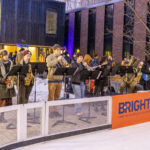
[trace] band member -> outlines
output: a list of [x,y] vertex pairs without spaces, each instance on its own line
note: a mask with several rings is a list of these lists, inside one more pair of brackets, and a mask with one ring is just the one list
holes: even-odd
[[128,57],[124,57],[124,58],[121,63],[121,66],[124,66],[126,61],[130,61],[126,58]]
[[91,67],[92,58],[89,54],[85,54],[84,58],[83,59],[84,62],[88,64],[87,65]]
[[105,96],[108,88],[108,78],[111,67],[108,63],[108,60],[106,56],[105,56],[103,57],[102,58],[101,63],[101,67],[102,73],[99,79],[95,81],[95,96],[99,96],[101,92],[101,96]]
[[20,64],[20,62],[23,58],[23,54],[25,50],[26,49],[22,48],[18,51],[20,52],[17,54],[16,60],[16,64]]
[[137,76],[133,79],[137,82],[136,89],[136,90],[140,91],[138,90],[143,90],[144,88],[143,89],[143,84],[141,80],[142,80],[142,70],[141,72],[144,62],[142,61],[138,64],[137,69],[137,74],[136,72]]
[[[60,45],[56,44],[53,47],[53,54],[49,55],[46,60],[48,69],[48,77],[47,75],[48,81],[48,88],[49,92],[48,99],[50,101],[55,100],[59,100],[60,98],[61,90],[62,88],[63,76],[57,76],[53,75],[57,68],[61,67],[65,67],[68,64],[66,60],[65,60],[63,56],[61,56],[61,49]],[[50,117],[60,116],[60,115],[57,110],[57,107],[54,107],[50,110],[52,110],[50,114]]]
[[91,63],[91,67],[95,67],[100,65],[99,58],[99,57],[96,53]]
[[141,83],[143,86],[144,90],[149,90],[150,88],[150,84],[149,86],[150,81],[149,83],[150,79],[150,57],[148,56],[147,56],[141,71],[142,71],[142,74]]
[[74,53],[72,58],[71,59],[71,64],[75,62],[76,60],[76,53]]
[[19,64],[23,66],[26,66],[27,70],[27,73],[25,72],[20,75],[19,80],[19,86],[17,83],[18,93],[19,93],[18,98],[18,102],[19,104],[23,104],[28,103],[29,97],[32,90],[32,89],[34,82],[34,78],[32,72],[32,70],[30,62],[31,55],[32,55],[30,51],[29,50],[25,50],[23,53],[23,58],[20,62]]
[[[71,79],[72,81],[72,85],[73,91],[75,95],[75,98],[84,98],[85,85],[83,80],[81,78],[81,71],[84,70],[87,65],[86,63],[83,63],[83,55],[80,53],[79,52],[76,56],[76,61],[74,61],[71,65],[71,67],[76,68],[77,68],[77,69],[73,75]],[[82,104],[75,104],[75,113],[78,115],[76,116],[81,116],[82,114]]]
[[[14,88],[14,86],[11,87],[13,88],[8,88],[7,86],[10,81],[9,80],[11,79],[6,78],[6,74],[10,71],[13,66],[13,64],[8,58],[8,52],[5,50],[4,50],[0,52],[1,57],[0,64],[0,107],[9,106],[7,105],[12,105],[12,97],[15,97],[16,95]],[[0,116],[0,122],[6,122],[6,120],[4,118],[4,113],[1,113]]]
[[[135,72],[131,73],[125,73],[122,78],[123,79],[123,83],[121,85],[120,89],[120,93],[123,94],[124,90],[126,87],[130,87],[129,92],[130,93],[134,93],[135,91],[135,87],[137,83],[134,79],[136,76],[136,69],[135,67],[133,71]],[[124,63],[124,66],[128,67],[129,66],[134,66],[132,65],[134,64],[130,63],[131,59],[130,60],[126,60]]]
[[2,56],[1,52],[4,50],[2,48],[0,51],[0,60],[2,60]]

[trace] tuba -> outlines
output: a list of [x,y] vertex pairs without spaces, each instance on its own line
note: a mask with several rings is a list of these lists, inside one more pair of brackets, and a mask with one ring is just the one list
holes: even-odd
[[134,79],[136,76],[137,71],[137,67],[135,66],[134,66],[137,60],[138,60],[135,56],[131,56],[131,58],[130,58],[128,66],[133,66],[133,73],[126,73],[123,77],[123,81],[127,83],[128,84],[132,83]]
[[25,84],[23,85],[28,86],[30,86],[32,82],[33,84],[34,80],[34,76],[33,76],[31,64],[29,64],[29,70],[26,76]]
[[130,60],[129,61],[129,66],[135,65],[135,63],[138,59],[134,56],[131,56]]

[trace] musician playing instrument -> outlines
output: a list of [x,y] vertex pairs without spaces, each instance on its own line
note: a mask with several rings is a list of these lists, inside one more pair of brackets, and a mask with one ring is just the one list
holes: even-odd
[[135,87],[137,83],[137,82],[138,81],[134,80],[137,75],[137,71],[138,71],[136,66],[134,66],[134,65],[137,60],[138,59],[133,56],[131,56],[130,60],[126,59],[128,60],[125,60],[123,66],[126,66],[128,69],[128,66],[133,66],[133,73],[125,73],[122,78],[123,79],[123,83],[121,85],[120,89],[120,93],[123,94],[125,87],[129,87],[130,89],[129,88],[129,93],[134,93],[135,91]]
[[[72,68],[77,68],[72,77],[72,79],[71,77],[73,91],[75,95],[75,98],[84,98],[85,86],[84,80],[82,79],[81,78],[81,71],[87,69],[89,69],[89,67],[87,63],[85,62],[83,62],[83,55],[81,53],[77,53],[76,61],[74,61],[71,65]],[[80,117],[83,113],[82,112],[82,104],[75,104],[75,111],[76,115]]]
[[[0,53],[1,57],[0,64],[0,107],[11,105],[12,105],[12,97],[15,97],[16,95],[14,88],[14,84],[11,89],[9,88],[7,88],[7,84],[9,83],[9,79],[6,78],[7,73],[10,71],[13,66],[13,62],[12,64],[11,60],[8,59],[8,52],[5,50],[1,50]],[[5,122],[4,115],[4,113],[1,113],[0,116],[0,122]]]
[[144,62],[143,66],[141,72],[142,70],[142,74],[141,83],[143,86],[144,90],[149,90],[150,88],[150,56],[147,56],[145,61]]
[[[61,56],[61,46],[59,44],[55,44],[53,47],[53,54],[49,55],[46,60],[47,65],[48,69],[48,77],[47,75],[48,81],[48,89],[49,93],[48,100],[50,101],[55,100],[59,100],[60,98],[61,90],[62,88],[63,76],[57,76],[53,75],[55,72],[57,68],[62,67],[66,67],[68,63],[67,62],[64,58],[65,57]],[[59,117],[60,115],[57,110],[57,107],[53,107],[51,110],[50,117]]]
[[95,81],[95,87],[96,85],[95,90],[95,96],[100,96],[101,93],[101,96],[105,96],[106,94],[107,89],[108,91],[108,78],[111,67],[109,63],[108,64],[108,59],[105,55],[104,57],[102,57],[101,61],[101,65],[98,67],[101,68],[102,72],[101,76],[100,77],[100,78]]
[[18,103],[21,104],[23,104],[28,103],[29,97],[33,87],[34,81],[34,77],[32,72],[32,68],[30,62],[31,55],[32,55],[30,51],[29,50],[25,50],[23,53],[23,58],[20,62],[20,65],[28,67],[27,68],[28,72],[23,74],[19,76],[19,86],[17,83],[17,87],[19,91],[18,99]]
[[23,54],[25,50],[24,48],[21,48],[18,53],[16,57],[16,62],[15,62],[17,65],[21,63],[20,62],[23,58]]

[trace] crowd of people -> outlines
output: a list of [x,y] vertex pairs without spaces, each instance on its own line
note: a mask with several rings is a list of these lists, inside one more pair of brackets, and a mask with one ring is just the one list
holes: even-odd
[[[96,73],[95,77],[92,92],[92,96],[104,96],[109,94],[113,91],[110,82],[111,78],[110,77],[115,75],[119,75],[122,79],[122,83],[120,87],[120,91],[119,94],[123,94],[125,89],[129,88],[129,93],[134,93],[137,89],[141,90],[142,89],[146,90],[149,89],[150,60],[147,56],[145,62],[140,62],[132,55],[130,59],[124,58],[124,60],[117,65],[112,57],[113,56],[104,56],[100,58],[96,53],[93,59],[88,53],[84,55],[81,53],[75,53],[71,59],[69,57],[66,50],[63,54],[62,49],[60,45],[56,44],[53,47],[53,53],[49,55],[46,59],[47,68],[48,72],[47,76],[48,82],[48,101],[59,100],[62,88],[62,84],[64,81],[63,75],[54,75],[57,68],[67,68],[65,67],[76,68],[71,78],[71,87],[75,96],[77,99],[85,97],[85,88],[87,88],[86,81],[91,79],[91,73]],[[9,106],[7,105],[12,105],[12,97],[16,96],[16,92],[13,85],[16,85],[18,92],[17,100],[18,104],[23,104],[28,103],[29,98],[32,88],[34,84],[34,76],[32,70],[32,66],[30,62],[30,59],[32,55],[28,49],[21,48],[19,52],[15,57],[15,64],[9,57],[9,53],[5,50],[0,50],[0,107]],[[24,71],[19,75],[7,76],[14,66],[14,63],[16,67],[17,66],[21,66],[24,70],[24,66],[28,71]],[[82,116],[82,104],[75,104],[75,112],[78,116]],[[50,117],[56,117],[61,115],[58,112],[57,107],[53,107],[50,111]],[[83,75],[85,71],[90,72],[89,79],[84,77]],[[5,122],[4,113],[0,113],[0,121]],[[89,93],[91,89],[89,88]]]
[[[125,91],[129,93],[133,93],[139,90],[146,89],[147,87],[147,81],[143,80],[142,76],[142,72],[144,73],[146,69],[145,68],[145,64],[147,67],[148,61],[143,62],[139,62],[139,60],[133,56],[132,55],[130,59],[124,58],[124,60],[118,64],[117,65],[111,56],[104,56],[100,58],[96,54],[93,59],[89,54],[87,54],[83,55],[82,53],[78,53],[73,55],[72,59],[69,60],[65,54],[65,56],[61,55],[61,48],[60,46],[56,44],[53,49],[53,54],[51,54],[46,60],[48,69],[48,73],[49,95],[49,99],[47,100],[56,100],[60,99],[60,93],[62,89],[63,76],[56,76],[53,74],[58,67],[63,67],[67,66],[65,65],[69,63],[71,68],[77,68],[71,77],[71,79],[72,89],[76,99],[85,97],[85,89],[87,86],[85,81],[89,80],[83,77],[83,73],[85,70],[89,72],[93,72],[96,71],[97,75],[94,80],[94,82],[95,82],[93,86],[92,96],[104,96],[110,94],[112,91],[112,89],[110,81],[110,77],[116,75],[116,74],[122,78],[122,83],[120,87],[120,91],[119,94],[123,94],[124,90],[128,88],[129,88],[129,92]],[[76,104],[75,107],[75,113],[79,116],[83,115],[82,114],[82,104]],[[55,111],[51,112],[51,116],[55,116],[55,114],[59,116],[60,114],[59,115],[56,108]],[[148,73],[146,72],[147,75],[150,71],[149,68]]]

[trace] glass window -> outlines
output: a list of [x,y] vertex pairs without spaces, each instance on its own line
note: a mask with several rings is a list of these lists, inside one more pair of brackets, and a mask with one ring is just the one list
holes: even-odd
[[57,32],[57,12],[49,10],[47,10],[46,13],[46,34],[56,34]]
[[[132,10],[126,5],[124,7],[124,24],[123,39],[123,57],[125,57],[129,58],[131,56],[129,55],[133,55],[133,37],[134,21],[134,14]],[[134,7],[134,0],[130,0],[130,4]]]
[[75,24],[74,37],[74,52],[76,52],[79,48],[80,50],[80,35],[81,21],[81,12],[76,12],[75,15]]
[[69,19],[69,15],[67,14],[65,18],[65,31],[64,44],[67,49],[68,47],[68,31]]
[[104,55],[111,55],[112,53],[112,46],[113,30],[113,16],[114,12],[113,8],[114,9],[113,5],[107,5],[105,8],[105,20],[104,35]]
[[89,10],[89,14],[88,29],[88,52],[86,52],[92,56],[94,56],[95,50],[95,35],[96,21],[96,9],[94,8],[95,9],[91,9]]
[[[149,52],[150,50],[150,33],[147,32],[146,35],[146,48]],[[150,3],[148,3],[148,7],[147,18],[147,25],[149,28],[150,30]]]

